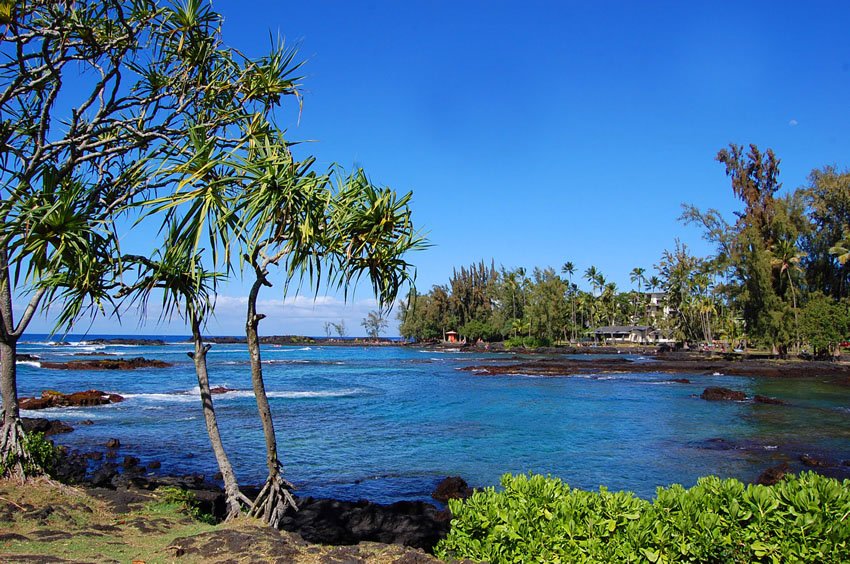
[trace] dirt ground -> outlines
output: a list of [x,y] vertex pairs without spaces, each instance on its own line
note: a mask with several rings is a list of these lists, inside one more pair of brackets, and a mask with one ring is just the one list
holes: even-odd
[[200,521],[183,506],[165,500],[155,492],[108,490],[84,490],[41,479],[21,484],[10,480],[0,481],[0,562],[9,563],[150,563],[169,562],[192,563],[377,563],[412,564],[440,562],[421,550],[395,545],[368,543],[350,546],[322,546],[308,543],[296,534],[274,530],[255,520],[245,517],[227,523],[212,525]]

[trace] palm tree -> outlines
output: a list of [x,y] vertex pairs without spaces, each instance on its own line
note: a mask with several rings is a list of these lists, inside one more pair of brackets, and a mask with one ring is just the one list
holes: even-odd
[[633,283],[637,283],[638,289],[638,295],[635,300],[635,311],[634,315],[636,320],[638,320],[638,308],[639,300],[642,295],[642,285],[646,280],[644,276],[645,272],[645,269],[640,267],[636,267],[631,270],[630,276],[630,281]]
[[[2,234],[4,240],[0,247],[0,381],[2,404],[0,411],[0,467],[3,473],[22,479],[43,474],[43,470],[26,449],[18,404],[16,358],[17,344],[42,302],[61,304],[56,329],[72,327],[75,319],[85,312],[98,313],[113,300],[108,292],[114,287],[114,279],[118,266],[116,240],[111,235],[112,218],[101,209],[92,186],[77,180],[57,181],[48,175],[44,180],[39,192],[4,201],[2,205]],[[28,283],[32,284],[29,302],[16,321],[12,306],[15,290],[22,270]]]
[[[43,473],[25,448],[18,407],[15,355],[18,341],[40,307],[49,306],[60,313],[54,330],[70,330],[80,315],[105,313],[122,268],[113,220],[119,208],[132,204],[142,189],[153,189],[158,185],[150,173],[158,167],[163,154],[185,135],[184,111],[198,91],[199,76],[208,68],[207,62],[182,57],[184,43],[173,33],[174,11],[143,2],[77,0],[73,2],[4,3],[7,10],[14,3],[13,21],[4,21],[4,56],[0,63],[0,113],[3,117],[3,145],[0,163],[0,392],[3,402],[0,418],[0,473],[25,478]],[[228,51],[221,44],[217,26],[194,21],[193,40],[211,52]],[[26,306],[15,313],[12,301],[26,295]]]
[[610,305],[610,311],[609,324],[613,326],[616,320],[615,308],[616,306],[616,292],[617,290],[616,283],[610,282],[602,285],[603,290],[600,298],[603,302],[608,301]]
[[[782,239],[773,245],[771,250],[772,256],[771,261],[771,265],[779,269],[780,276],[786,273],[792,297],[792,304],[795,320],[796,342],[798,347],[800,343],[799,327],[796,294],[792,275],[792,271],[801,272],[800,262],[807,255],[797,248],[795,242],[789,239]],[[836,253],[840,262],[842,256],[846,256],[850,259],[850,252],[846,252],[842,254]],[[843,259],[846,263],[847,258]]]
[[656,275],[652,275],[647,281],[647,286],[650,291],[654,291],[656,289],[661,287],[661,281]]
[[589,282],[594,292],[597,288],[597,283],[600,273],[595,266],[591,265],[591,266],[587,268],[584,274],[584,278]]
[[374,186],[361,169],[347,177],[335,175],[336,187],[332,190],[332,177],[309,172],[314,159],[294,163],[282,132],[267,128],[263,134],[251,139],[251,148],[241,167],[245,185],[237,208],[242,215],[239,233],[245,249],[242,260],[252,271],[254,279],[248,298],[246,333],[252,372],[252,382],[265,436],[268,476],[250,511],[251,516],[259,517],[276,528],[288,506],[296,505],[289,491],[292,486],[283,478],[272,414],[265,389],[258,333],[259,322],[265,317],[257,312],[258,294],[263,286],[271,287],[269,267],[283,263],[285,275],[284,294],[289,290],[291,280],[306,278],[317,290],[324,274],[345,290],[363,274],[368,275],[382,308],[393,303],[402,284],[411,280],[411,267],[402,257],[406,252],[424,247],[424,240],[413,231],[408,204],[410,194],[399,199],[393,191]]
[[572,277],[575,271],[575,265],[569,261],[564,263],[561,270],[562,273],[567,275],[569,280],[572,322],[571,341],[575,341],[576,312],[575,305],[575,287],[572,282]]
[[289,278],[300,269],[313,273],[316,269],[327,201],[326,179],[309,171],[313,159],[300,163],[295,163],[281,132],[263,126],[250,137],[248,154],[238,166],[244,183],[236,209],[241,216],[237,232],[244,248],[243,263],[254,277],[248,296],[245,327],[254,394],[264,434],[268,475],[264,485],[251,506],[250,513],[276,528],[288,506],[296,506],[290,491],[292,485],[283,478],[272,414],[264,383],[258,330],[260,321],[266,316],[257,311],[259,292],[263,286],[272,287],[268,269],[285,258]]
[[152,294],[159,290],[162,295],[162,317],[169,318],[176,314],[185,319],[191,326],[194,351],[188,355],[193,359],[200,392],[201,403],[207,431],[216,460],[224,482],[228,520],[239,516],[242,506],[250,506],[250,501],[240,492],[237,478],[223,446],[211,395],[206,358],[211,345],[203,342],[202,329],[206,318],[212,311],[212,298],[215,286],[220,274],[206,271],[203,266],[201,253],[193,248],[191,240],[179,237],[179,232],[172,223],[169,227],[169,235],[162,250],[155,252],[152,259],[139,256],[126,257],[128,264],[135,264],[139,271],[138,281],[122,290],[120,295],[127,298],[144,312]]

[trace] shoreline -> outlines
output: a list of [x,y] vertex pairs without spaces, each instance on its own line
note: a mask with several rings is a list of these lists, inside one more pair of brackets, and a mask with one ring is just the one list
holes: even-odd
[[685,356],[681,353],[660,353],[639,361],[624,358],[604,358],[572,359],[549,356],[542,358],[529,358],[536,355],[515,355],[509,359],[496,358],[485,361],[477,361],[475,365],[460,368],[482,376],[492,375],[523,374],[539,376],[566,377],[577,374],[602,373],[655,373],[740,376],[775,378],[793,377],[797,378],[828,377],[836,379],[838,383],[850,385],[850,364],[841,362],[801,360],[757,359],[728,359],[698,355]]

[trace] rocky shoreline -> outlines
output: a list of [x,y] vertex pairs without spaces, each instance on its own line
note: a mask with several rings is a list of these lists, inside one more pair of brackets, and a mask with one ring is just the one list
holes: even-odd
[[[281,530],[299,534],[306,542],[327,545],[354,545],[364,542],[393,544],[431,552],[438,541],[448,534],[451,515],[445,507],[420,501],[400,501],[386,506],[365,500],[353,501],[296,496],[298,509],[288,511],[281,524]],[[127,511],[130,506],[149,500],[153,492],[162,487],[176,487],[191,492],[199,502],[201,511],[221,520],[225,514],[225,501],[222,486],[199,475],[175,476],[160,475],[155,471],[162,465],[156,460],[144,462],[123,450],[119,439],[113,439],[87,452],[73,451],[61,445],[51,474],[62,483],[81,487],[96,498],[104,500],[118,512]],[[435,490],[434,497],[441,505],[451,498],[466,498],[474,492],[460,477],[446,477]],[[41,432],[49,437],[73,431],[71,426],[61,421],[38,418],[23,418],[24,427],[27,432]],[[259,487],[243,487],[243,492],[250,498],[258,493]]]
[[559,356],[547,356],[540,358],[532,358],[527,355],[515,355],[508,360],[497,358],[486,361],[476,361],[475,365],[460,368],[481,376],[519,374],[539,376],[567,376],[579,374],[614,373],[651,373],[724,375],[768,377],[832,377],[842,383],[850,384],[850,364],[839,362],[804,360],[744,359],[731,359],[684,353],[657,353],[639,360],[622,357],[600,357],[589,353],[586,358],[566,358]]
[[[433,562],[428,554],[450,529],[451,513],[441,505],[451,498],[466,498],[474,492],[460,477],[447,477],[434,491],[433,496],[440,505],[416,501],[401,501],[386,506],[364,500],[352,501],[306,497],[297,498],[298,511],[289,510],[281,524],[281,530],[293,534],[307,543],[326,545],[341,556],[360,549],[355,546],[377,543],[402,547],[405,562]],[[61,482],[82,487],[89,494],[105,502],[116,512],[126,512],[155,498],[155,492],[162,487],[175,487],[191,492],[199,502],[201,511],[221,519],[224,514],[224,495],[220,485],[199,475],[169,476],[157,474],[160,464],[157,460],[143,461],[122,449],[119,439],[113,439],[102,445],[92,445],[92,451],[73,451],[60,446],[53,475]],[[768,468],[756,479],[757,483],[770,484],[780,480],[786,474],[806,469],[841,479],[850,477],[850,460],[832,460],[829,455],[789,452],[787,461]],[[742,392],[721,388],[707,388],[701,398],[708,401],[752,401],[779,405],[771,398],[748,398]],[[38,431],[50,436],[69,432],[74,429],[59,420],[24,419],[27,432]],[[714,437],[698,447],[715,450],[762,449],[762,445],[741,444]],[[180,550],[203,551],[205,544],[196,538],[181,539]],[[256,487],[246,487],[242,490],[250,497],[258,492]],[[257,540],[244,538],[240,542],[249,543]]]

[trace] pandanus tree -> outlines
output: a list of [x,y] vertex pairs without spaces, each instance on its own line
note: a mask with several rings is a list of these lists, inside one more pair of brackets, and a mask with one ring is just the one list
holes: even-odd
[[[15,357],[17,343],[37,311],[48,306],[59,316],[58,328],[67,327],[86,311],[99,312],[108,305],[110,288],[121,271],[114,221],[116,212],[159,181],[151,172],[158,158],[186,133],[182,117],[203,80],[205,60],[194,55],[197,45],[212,46],[211,34],[202,29],[189,40],[173,32],[177,10],[161,8],[154,0],[76,0],[72,2],[31,0],[4,3],[0,19],[0,234],[0,389],[3,399],[0,457],[2,473],[23,476],[41,471],[27,463],[19,417]],[[25,304],[16,317],[14,305],[20,300]]]
[[272,413],[265,388],[258,331],[259,323],[265,316],[257,310],[258,295],[263,286],[272,287],[269,268],[277,264],[285,271],[284,294],[290,289],[292,281],[307,282],[316,292],[323,281],[346,290],[362,276],[367,275],[382,308],[391,305],[403,283],[411,281],[412,267],[403,259],[406,252],[423,247],[424,241],[413,229],[408,205],[410,194],[399,198],[393,190],[374,186],[361,169],[347,177],[338,174],[318,175],[310,171],[313,159],[295,162],[282,133],[271,131],[251,140],[251,147],[243,165],[244,188],[237,207],[242,215],[240,237],[245,249],[242,259],[253,279],[247,302],[246,332],[252,375],[252,382],[265,438],[268,476],[249,513],[276,528],[287,508],[296,504],[289,491],[292,486],[283,477]]
[[[25,443],[18,406],[15,358],[17,343],[41,303],[60,305],[56,326],[68,327],[86,310],[97,311],[112,300],[108,292],[114,283],[114,259],[116,251],[108,220],[91,197],[91,187],[73,179],[61,180],[47,171],[39,190],[29,193],[18,192],[17,197],[2,201],[2,209],[6,222],[3,227],[4,244],[0,246],[0,361],[2,365],[0,388],[3,399],[0,438],[0,471],[22,479],[42,472],[24,447]],[[13,309],[14,291],[21,288],[21,282],[30,296],[24,311],[16,321]]]
[[181,237],[179,232],[172,223],[162,250],[154,252],[153,257],[125,256],[126,267],[135,266],[138,270],[138,278],[133,285],[123,288],[119,294],[126,297],[145,311],[152,296],[159,294],[161,298],[161,317],[168,319],[177,315],[185,320],[191,328],[193,349],[189,355],[193,360],[196,373],[205,425],[224,484],[228,520],[240,515],[243,506],[250,506],[250,500],[241,493],[235,473],[224,448],[220,433],[212,398],[206,359],[212,345],[204,343],[202,331],[206,321],[212,310],[216,284],[221,274],[209,271],[204,267],[202,253],[193,245],[192,241]]

